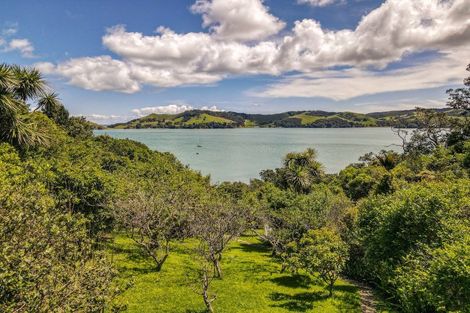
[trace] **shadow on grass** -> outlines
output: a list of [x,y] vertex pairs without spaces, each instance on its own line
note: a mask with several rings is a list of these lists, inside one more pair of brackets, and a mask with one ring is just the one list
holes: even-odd
[[282,293],[276,292],[270,294],[270,299],[280,303],[272,305],[272,307],[278,307],[286,309],[290,311],[297,312],[305,312],[309,310],[313,309],[315,302],[324,300],[328,297],[326,293],[320,292],[308,292],[298,293],[293,295]]
[[139,265],[137,266],[122,266],[121,271],[129,273],[131,272],[134,274],[146,274],[156,272],[155,265],[149,257],[148,255],[138,248],[133,246],[127,247],[120,246],[114,245],[110,245],[109,249],[111,252],[111,258],[113,258],[113,255],[123,255],[127,261],[134,265]]
[[269,253],[271,252],[271,248],[269,245],[261,243],[251,243],[253,244],[247,243],[243,243],[243,242],[236,246],[231,249],[237,249],[241,250],[245,252],[267,253]]
[[296,275],[289,276],[285,276],[273,278],[270,280],[274,283],[280,286],[292,288],[309,288],[311,284],[315,283],[316,284],[318,283],[316,279],[313,279],[309,276],[300,274],[296,274]]

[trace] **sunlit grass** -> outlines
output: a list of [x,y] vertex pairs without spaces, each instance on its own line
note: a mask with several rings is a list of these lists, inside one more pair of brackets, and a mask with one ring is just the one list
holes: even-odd
[[[280,274],[280,266],[272,261],[269,249],[259,242],[256,238],[245,236],[232,244],[224,255],[222,263],[225,278],[213,281],[213,291],[218,295],[214,305],[216,312],[230,313],[235,312],[271,313],[282,312],[360,312],[360,300],[356,287],[344,281],[337,281],[334,296],[330,298],[323,284],[318,278],[305,275]],[[110,249],[110,253],[120,273],[118,279],[123,281],[134,280],[134,285],[116,300],[128,305],[128,312],[149,312],[174,313],[205,312],[201,297],[194,292],[187,276],[196,266],[191,249],[194,243],[186,242],[174,246],[174,250],[160,273],[156,273],[151,262],[141,254],[131,240],[122,236],[117,236]]]

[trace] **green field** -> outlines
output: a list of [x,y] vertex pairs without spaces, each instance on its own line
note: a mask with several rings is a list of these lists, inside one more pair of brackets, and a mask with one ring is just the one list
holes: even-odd
[[304,113],[300,113],[302,114],[298,114],[291,117],[292,118],[300,119],[301,123],[301,125],[309,125],[322,118],[323,117],[317,116],[315,116]]
[[193,117],[188,121],[183,124],[186,125],[192,125],[197,124],[195,125],[211,123],[227,124],[231,124],[234,122],[230,120],[222,117],[214,116],[204,113],[203,114],[199,114],[198,116]]
[[[319,278],[305,275],[280,274],[280,266],[272,261],[269,248],[260,243],[256,238],[244,236],[232,244],[224,254],[222,264],[224,279],[213,281],[213,291],[218,295],[214,305],[216,312],[230,313],[241,312],[259,313],[294,312],[361,312],[358,288],[344,281],[337,281],[333,297],[329,298],[328,293]],[[129,309],[125,312],[201,313],[206,311],[201,297],[195,293],[192,280],[188,278],[195,267],[194,254],[190,254],[192,246],[191,241],[176,245],[160,273],[153,271],[152,263],[140,252],[130,239],[118,235],[110,248],[110,252],[119,272],[119,281],[133,281],[133,285],[116,300],[127,305]]]

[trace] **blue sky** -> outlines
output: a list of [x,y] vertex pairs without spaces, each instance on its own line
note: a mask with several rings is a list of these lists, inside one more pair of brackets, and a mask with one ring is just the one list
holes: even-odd
[[467,0],[452,0],[446,3],[436,0],[190,0],[79,0],[2,0],[0,4],[0,62],[36,66],[44,72],[51,86],[59,92],[62,100],[73,114],[86,116],[96,121],[105,123],[132,118],[154,112],[177,112],[192,108],[268,113],[295,110],[316,110],[368,112],[412,108],[416,106],[441,107],[445,104],[445,89],[460,84],[465,74],[466,64],[470,62],[470,6]]

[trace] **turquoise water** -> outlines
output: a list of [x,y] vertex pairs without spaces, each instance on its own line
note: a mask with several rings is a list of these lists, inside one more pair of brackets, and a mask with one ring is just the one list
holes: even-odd
[[178,129],[111,130],[103,130],[94,132],[98,134],[107,134],[116,138],[127,138],[141,142],[153,149],[164,152],[171,152],[182,162],[206,175],[210,174],[213,182],[230,181],[240,181],[247,182],[252,178],[258,178],[260,170],[279,167],[285,154],[294,151],[301,151],[310,147],[317,150],[319,161],[323,163],[327,172],[332,173],[338,172],[350,163],[357,161],[359,157],[369,152],[377,152],[383,149],[398,149],[393,144],[399,144],[397,136],[388,128],[321,129],[251,128],[246,129],[198,129],[194,130]]

